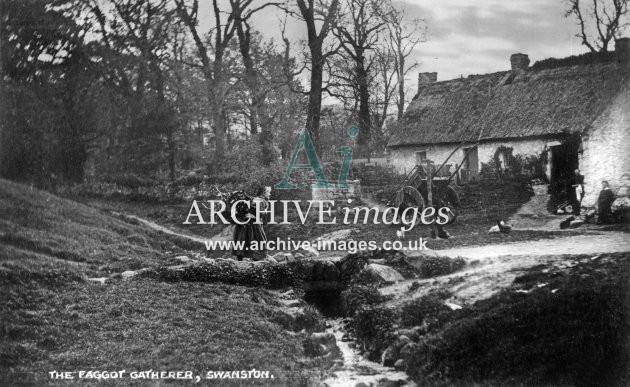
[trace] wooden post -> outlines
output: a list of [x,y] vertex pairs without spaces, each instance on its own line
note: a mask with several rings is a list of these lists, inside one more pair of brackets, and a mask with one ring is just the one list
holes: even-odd
[[[427,158],[427,189],[428,207],[433,207],[432,186],[432,180],[431,161]],[[436,240],[437,235],[435,221],[436,217],[435,214],[431,223],[431,238]]]
[[455,170],[456,176],[455,174],[456,183],[457,185],[461,185],[461,181],[459,171],[459,167],[457,163],[454,164],[455,168]]

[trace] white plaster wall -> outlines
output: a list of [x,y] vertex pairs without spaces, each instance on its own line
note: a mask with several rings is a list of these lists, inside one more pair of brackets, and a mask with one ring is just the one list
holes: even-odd
[[[452,144],[442,145],[412,146],[391,149],[391,163],[395,168],[398,173],[403,173],[408,172],[415,166],[416,162],[415,152],[425,150],[427,153],[427,157],[439,165],[445,160],[457,145]],[[486,163],[491,160],[499,147],[503,146],[513,148],[513,155],[534,155],[538,156],[542,151],[546,149],[546,145],[549,140],[535,139],[532,140],[497,141],[480,144],[478,148],[478,170],[481,170],[481,163]],[[456,151],[448,162],[450,164],[461,164],[465,153],[464,149],[469,145],[465,145]]]
[[601,180],[608,180],[612,189],[615,194],[622,184],[622,175],[626,173],[630,174],[630,86],[626,86],[624,90],[618,95],[611,105],[598,119],[594,121],[588,137],[583,137],[583,152],[580,158],[580,169],[585,178],[585,195],[582,205],[589,206],[595,206],[601,186]]

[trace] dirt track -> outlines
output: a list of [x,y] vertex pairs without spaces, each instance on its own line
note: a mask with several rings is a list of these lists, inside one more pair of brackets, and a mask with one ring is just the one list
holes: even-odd
[[490,245],[475,247],[466,247],[442,250],[432,250],[431,253],[438,255],[453,257],[460,256],[469,259],[482,259],[492,257],[515,255],[539,256],[544,255],[561,255],[568,254],[572,255],[581,254],[592,254],[630,251],[630,234],[622,232],[607,232],[599,234],[589,234],[533,241],[509,243],[494,245]]
[[[382,294],[395,296],[388,304],[395,307],[410,299],[422,296],[432,289],[439,288],[449,289],[453,294],[452,303],[461,305],[470,304],[489,297],[512,284],[515,278],[529,268],[541,264],[561,269],[578,264],[577,255],[582,255],[581,260],[598,259],[601,254],[616,252],[630,252],[630,234],[621,232],[608,232],[603,234],[562,237],[550,240],[543,240],[451,249],[445,250],[432,250],[431,254],[453,257],[464,257],[468,265],[461,271],[437,278],[404,281],[381,289]],[[417,281],[420,285],[418,291],[410,294],[408,290],[411,283]]]

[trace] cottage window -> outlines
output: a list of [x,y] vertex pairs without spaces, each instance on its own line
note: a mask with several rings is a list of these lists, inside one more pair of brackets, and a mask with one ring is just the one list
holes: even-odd
[[427,158],[427,154],[426,150],[421,150],[423,151],[417,151],[415,152],[416,160],[416,164],[423,164],[426,162]]
[[497,156],[498,162],[499,163],[498,168],[501,170],[505,170],[510,167],[509,166],[508,163],[508,159],[504,151],[500,151]]

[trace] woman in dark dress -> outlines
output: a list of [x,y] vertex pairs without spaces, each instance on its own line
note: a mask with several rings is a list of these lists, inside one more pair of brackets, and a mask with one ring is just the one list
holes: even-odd
[[[266,258],[266,246],[261,246],[261,241],[266,243],[267,239],[264,229],[263,224],[255,224],[256,220],[256,212],[257,202],[261,211],[267,210],[269,205],[268,201],[271,194],[271,187],[265,187],[259,186],[256,192],[256,196],[250,201],[250,207],[245,217],[249,221],[245,224],[236,224],[234,230],[233,239],[235,243],[243,242],[242,246],[234,246],[232,253],[236,256],[238,261],[242,261],[244,257],[250,258],[256,260],[260,260]],[[257,241],[257,246],[252,246],[253,241]],[[265,217],[261,215],[261,220],[264,222]],[[256,247],[256,249],[252,249],[249,247]]]
[[606,224],[611,222],[611,206],[615,199],[614,193],[610,190],[609,185],[607,181],[602,181],[602,189],[599,194],[598,199],[598,224]]

